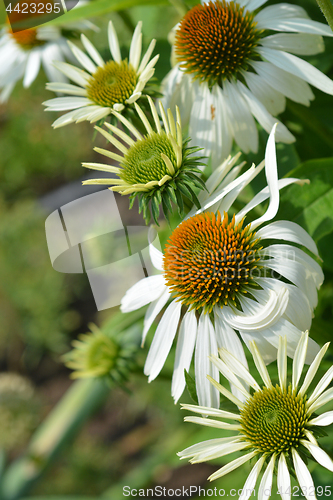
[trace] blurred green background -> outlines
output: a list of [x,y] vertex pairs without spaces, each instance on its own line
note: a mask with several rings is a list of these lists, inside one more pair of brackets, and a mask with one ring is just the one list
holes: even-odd
[[[30,89],[24,89],[18,83],[8,103],[0,107],[0,403],[0,447],[3,451],[0,467],[13,463],[28,450],[31,437],[73,384],[61,359],[79,333],[88,331],[90,321],[100,326],[118,312],[112,309],[98,314],[86,275],[61,274],[53,270],[48,254],[44,226],[46,217],[63,203],[63,188],[67,186],[74,194],[86,174],[80,163],[97,160],[92,145],[105,145],[86,122],[53,131],[51,124],[56,118],[53,114],[44,112],[41,103],[52,96],[45,89],[45,77],[41,73]],[[221,463],[194,465],[179,462],[176,452],[197,441],[217,437],[216,430],[198,429],[192,424],[182,424],[183,414],[170,396],[170,378],[172,371],[172,354],[157,380],[149,385],[141,370],[153,332],[150,332],[146,347],[138,352],[136,372],[131,375],[125,389],[83,385],[77,401],[86,400],[86,414],[78,416],[69,429],[52,462],[39,480],[31,484],[29,496],[43,499],[76,500],[102,497],[117,500],[123,498],[122,487],[145,488],[160,485],[167,489],[193,485],[229,489],[242,487],[250,469],[250,464],[209,486],[205,480]],[[333,176],[333,106],[332,97],[315,91],[316,99],[309,109],[291,102],[281,118],[298,138],[296,144],[291,146],[278,145],[280,177],[297,167],[301,177],[309,177],[315,187],[325,177],[327,189],[323,191],[332,208]],[[106,29],[108,18],[114,21],[123,49],[128,50],[133,27],[142,18],[145,45],[153,37],[159,39],[154,53],[161,53],[155,74],[160,81],[169,69],[170,48],[166,39],[169,30],[179,21],[179,15],[172,5],[155,6],[149,5],[115,13],[93,20],[100,28],[100,33],[92,33],[89,37],[102,52],[107,52]],[[311,336],[321,344],[332,339],[333,300],[333,281],[332,226],[314,235],[320,249],[326,280],[319,294],[319,300]],[[307,228],[308,221],[304,210],[311,202],[311,194],[297,205],[293,200],[300,200],[301,187],[295,185],[283,193],[279,216],[291,218]],[[333,77],[332,43],[330,39],[326,44],[326,52],[310,59],[316,66]],[[311,467],[316,485],[332,486],[332,474],[318,466]],[[7,500],[16,497],[10,491],[19,490],[15,466],[7,481]],[[294,2],[305,6],[313,19],[323,20],[314,0]],[[259,153],[246,158],[249,163],[260,161],[263,157],[267,134],[261,131]],[[118,201],[127,224],[139,222],[137,214],[127,210],[126,203]],[[326,450],[332,454],[332,433],[321,442]],[[323,369],[333,363],[332,348]],[[262,177],[252,184],[255,192],[263,182]],[[191,402],[187,393],[183,395],[181,402]],[[0,20],[5,10],[0,2]],[[318,162],[317,158],[330,158],[325,162]],[[249,190],[244,197],[252,196]]]

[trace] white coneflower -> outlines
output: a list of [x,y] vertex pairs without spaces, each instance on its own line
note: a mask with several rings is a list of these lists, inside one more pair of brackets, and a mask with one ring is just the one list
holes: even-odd
[[47,83],[47,88],[53,91],[71,95],[73,97],[60,97],[46,101],[46,111],[59,111],[72,110],[56,120],[53,124],[54,128],[66,125],[73,122],[77,123],[85,120],[95,122],[111,114],[111,110],[122,112],[126,107],[130,106],[140,98],[147,83],[154,74],[154,67],[158,59],[158,55],[150,60],[156,41],[152,40],[145,54],[141,60],[142,40],[141,21],[137,25],[132,38],[129,55],[129,60],[122,59],[116,32],[110,20],[108,30],[108,36],[110,51],[113,59],[105,62],[99,53],[89,40],[82,34],[81,39],[88,55],[76,46],[70,42],[70,48],[79,63],[83,66],[84,70],[72,65],[60,62],[55,64],[56,68],[77,85],[65,85],[61,83]]
[[[5,102],[9,97],[16,83],[23,78],[23,86],[27,88],[34,82],[42,66],[48,79],[57,79],[63,82],[62,86],[68,79],[52,65],[54,61],[63,61],[66,59],[72,59],[72,55],[67,43],[67,39],[63,32],[61,27],[47,26],[41,26],[20,31],[14,31],[10,28],[8,22],[8,27],[3,28],[0,32],[0,102]],[[35,14],[25,14],[20,11],[13,10],[10,15],[10,19],[12,24],[24,21],[30,17],[36,17],[36,23],[38,23],[38,16]],[[65,26],[66,28],[75,31],[81,30],[85,28],[95,28],[90,22],[86,21]],[[49,9],[52,4],[44,0],[42,0],[43,12],[48,12],[44,9]],[[28,0],[27,5],[33,4],[33,0]]]
[[[151,113],[154,119],[156,131],[153,129],[141,108],[135,102],[134,105],[137,113],[148,134],[143,136],[128,120],[116,111],[112,112],[128,130],[128,134],[111,124],[105,124],[111,133],[101,128],[95,127],[119,152],[115,153],[95,147],[96,151],[114,160],[119,162],[119,167],[96,163],[83,163],[83,166],[93,169],[117,174],[117,178],[107,178],[86,180],[82,184],[115,184],[110,189],[124,195],[131,194],[131,207],[135,198],[139,198],[139,208],[148,224],[151,210],[154,221],[158,224],[160,204],[166,217],[172,212],[172,202],[183,212],[183,195],[199,206],[199,202],[193,189],[204,187],[204,182],[197,176],[202,173],[197,166],[203,165],[200,161],[202,157],[190,156],[198,150],[187,147],[188,140],[183,141],[181,123],[178,109],[176,110],[177,120],[175,121],[170,109],[166,112],[160,103],[160,112],[163,118],[163,128],[160,122],[153,100],[148,96]],[[116,136],[123,141],[119,141]]]
[[[258,151],[258,135],[255,118],[268,133],[277,119],[273,118],[285,109],[286,97],[307,106],[314,97],[309,84],[329,94],[333,94],[333,82],[315,67],[297,56],[316,54],[324,50],[322,35],[333,36],[331,29],[327,25],[310,20],[302,7],[285,3],[263,7],[267,0],[241,0],[237,1],[218,0],[204,2],[190,9],[173,31],[173,58],[176,64],[163,83],[164,94],[163,105],[168,108],[178,104],[185,126],[189,121],[189,134],[195,145],[205,148],[205,155],[211,156],[214,167],[230,154],[233,138],[243,152]],[[281,122],[277,129],[277,140],[288,143],[296,140]],[[271,31],[283,32],[276,34]]]
[[[296,246],[282,244],[281,240],[302,245],[317,255],[317,248],[311,237],[297,224],[287,221],[277,221],[258,228],[275,217],[279,204],[279,190],[298,179],[278,179],[273,130],[267,144],[265,159],[265,170],[268,185],[260,192],[239,212],[229,217],[227,213],[239,194],[264,167],[264,162],[237,177],[241,167],[235,167],[229,172],[236,160],[227,160],[206,183],[211,194],[205,200],[203,191],[199,197],[203,207],[199,210],[190,212],[185,220],[173,231],[163,254],[150,245],[153,264],[162,274],[143,279],[127,291],[121,303],[121,311],[129,312],[150,303],[145,316],[143,340],[154,320],[171,298],[170,303],[159,321],[146,361],[144,371],[150,381],[157,377],[165,362],[179,327],[172,384],[172,394],[175,400],[179,399],[185,387],[184,369],[188,370],[195,350],[195,374],[199,404],[218,407],[219,403],[218,391],[209,384],[206,378],[207,373],[217,377],[218,373],[208,359],[208,354],[217,354],[218,347],[225,347],[246,365],[246,358],[236,330],[247,345],[255,339],[267,364],[276,358],[278,339],[282,331],[288,336],[288,355],[292,357],[302,331],[310,328],[313,311],[317,303],[317,291],[323,280],[322,270],[312,257]],[[251,223],[245,224],[245,215],[269,197],[269,205],[266,213]],[[318,345],[311,340],[307,361],[311,361],[318,351]],[[279,241],[267,246],[266,239]]]
[[[287,337],[280,337],[277,360],[279,384],[273,385],[255,341],[249,343],[253,359],[264,385],[260,386],[251,374],[234,356],[224,349],[220,349],[220,358],[214,356],[210,359],[218,371],[232,384],[236,384],[241,394],[240,398],[235,397],[222,385],[210,378],[211,383],[238,408],[238,412],[233,412],[193,405],[182,405],[184,409],[206,415],[207,417],[185,417],[185,421],[237,432],[233,436],[214,439],[196,444],[178,453],[181,459],[191,458],[193,464],[229,455],[243,450],[246,454],[228,463],[211,475],[208,479],[213,480],[223,476],[239,467],[251,459],[257,459],[244,485],[239,500],[247,500],[253,492],[259,475],[265,463],[266,467],[259,486],[258,499],[269,499],[272,486],[274,465],[277,464],[277,482],[278,492],[284,500],[290,500],[292,491],[289,469],[292,464],[303,495],[309,500],[316,499],[314,483],[302,457],[310,454],[316,462],[333,472],[333,461],[324,450],[320,448],[316,440],[318,427],[330,425],[333,421],[333,412],[329,411],[320,415],[315,414],[320,408],[333,399],[333,389],[326,389],[333,377],[333,366],[328,370],[318,383],[310,395],[308,389],[328,348],[329,342],[321,349],[307,371],[302,384],[300,383],[308,346],[308,332],[304,332],[298,342],[293,363],[291,383],[287,383]],[[221,420],[207,418],[215,417]]]

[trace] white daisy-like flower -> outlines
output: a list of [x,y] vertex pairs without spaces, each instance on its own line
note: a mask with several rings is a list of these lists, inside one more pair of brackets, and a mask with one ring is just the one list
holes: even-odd
[[[220,349],[220,358],[212,356],[212,362],[218,371],[232,384],[236,384],[242,397],[238,399],[224,387],[209,377],[212,384],[239,409],[237,413],[207,407],[191,405],[182,405],[184,409],[206,415],[207,417],[186,417],[185,421],[191,422],[219,429],[224,429],[238,432],[232,436],[214,439],[196,444],[178,453],[181,459],[191,458],[193,464],[229,455],[243,450],[246,454],[229,462],[210,476],[210,481],[219,478],[236,469],[251,459],[257,460],[245,482],[238,500],[247,500],[253,492],[259,475],[265,464],[265,469],[259,486],[258,495],[259,500],[269,499],[272,486],[274,468],[277,464],[277,482],[278,492],[283,500],[291,500],[291,482],[289,470],[291,463],[303,494],[308,500],[316,498],[314,484],[310,473],[302,458],[308,454],[322,466],[333,472],[333,461],[317,442],[319,427],[330,425],[333,421],[333,411],[316,415],[317,410],[333,399],[333,388],[326,389],[333,377],[333,366],[328,370],[309,395],[308,389],[328,348],[329,342],[320,350],[310,366],[300,387],[300,382],[309,341],[308,332],[304,332],[299,340],[293,362],[291,383],[287,382],[287,355],[288,345],[286,337],[280,337],[277,360],[279,384],[273,385],[264,362],[254,341],[250,343],[253,359],[264,385],[260,386],[247,369],[230,353],[224,349]],[[212,417],[223,420],[210,419]]]
[[[305,10],[300,6],[284,3],[263,7],[267,0],[217,0],[203,2],[190,10],[172,32],[173,44],[173,60],[176,64],[163,82],[164,97],[162,101],[165,107],[179,106],[184,125],[189,124],[189,135],[197,146],[205,148],[205,155],[211,156],[213,168],[229,155],[234,139],[243,153],[256,152],[258,147],[258,133],[255,120],[269,133],[277,119],[273,118],[285,109],[286,97],[307,107],[314,96],[309,84],[329,94],[333,94],[333,82],[319,70],[298,56],[308,56],[324,51],[323,36],[333,36],[329,26],[309,19]],[[279,123],[277,130],[277,141],[290,143],[296,140],[283,124]]]
[[[56,68],[77,85],[65,85],[61,83],[48,83],[47,88],[53,91],[71,95],[73,97],[59,97],[42,103],[47,106],[46,111],[59,111],[72,110],[56,120],[53,124],[54,129],[71,123],[87,120],[93,123],[111,114],[111,110],[121,112],[140,98],[147,83],[151,78],[155,71],[154,67],[159,57],[158,55],[150,60],[156,41],[152,40],[145,54],[141,60],[142,42],[141,22],[138,23],[134,32],[130,46],[129,59],[122,59],[116,32],[110,20],[108,28],[109,47],[113,59],[105,62],[91,42],[82,34],[81,39],[88,55],[72,43],[69,43],[71,51],[84,69],[61,62],[55,64]],[[146,93],[150,91],[146,89]]]
[[[203,206],[196,213],[193,209],[184,221],[173,231],[163,254],[150,244],[152,264],[162,273],[141,280],[127,291],[121,302],[121,311],[129,312],[149,304],[144,321],[143,342],[154,320],[171,298],[171,301],[160,320],[145,363],[144,372],[151,382],[157,377],[165,362],[179,327],[171,394],[177,402],[185,387],[184,369],[188,371],[195,351],[195,373],[198,398],[201,405],[219,407],[219,392],[207,381],[206,374],[218,377],[218,370],[208,361],[208,354],[217,354],[218,347],[225,347],[246,365],[246,359],[242,345],[236,330],[247,345],[255,339],[266,364],[276,359],[279,336],[283,333],[288,336],[288,356],[293,357],[301,332],[310,328],[313,311],[317,303],[317,291],[323,280],[322,270],[315,260],[297,246],[278,242],[267,246],[266,240],[282,240],[303,246],[314,254],[318,255],[315,243],[305,230],[295,223],[288,221],[277,221],[258,228],[275,217],[279,204],[279,190],[292,183],[304,181],[292,178],[278,180],[274,138],[274,129],[267,143],[265,161],[238,176],[242,165],[232,168],[238,158],[226,160],[207,181],[208,195],[203,192],[198,196]],[[239,194],[263,168],[264,164],[268,186],[261,191],[241,210],[229,218],[227,213]],[[243,222],[247,213],[269,198],[269,206],[263,215],[247,225]],[[310,339],[306,362],[310,363],[319,350],[316,343]]]
[[[63,61],[66,59],[72,60],[72,55],[67,44],[67,39],[62,33],[61,27],[49,26],[40,26],[35,28],[31,28],[21,31],[13,32],[9,26],[0,30],[0,103],[7,101],[16,83],[23,78],[23,85],[26,89],[34,82],[42,66],[48,79],[53,80],[59,80],[63,82],[67,82],[67,78],[53,66],[53,61]],[[65,29],[80,30],[94,27],[89,21],[67,25]],[[11,14],[11,22],[15,23],[26,19],[28,16],[19,12],[13,11]],[[48,7],[52,4],[43,1],[42,4]]]

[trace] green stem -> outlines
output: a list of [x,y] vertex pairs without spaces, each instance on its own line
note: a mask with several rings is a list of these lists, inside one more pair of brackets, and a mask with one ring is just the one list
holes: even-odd
[[333,6],[331,2],[331,0],[317,0],[317,3],[319,6],[326,19],[326,20],[330,27],[333,32]]

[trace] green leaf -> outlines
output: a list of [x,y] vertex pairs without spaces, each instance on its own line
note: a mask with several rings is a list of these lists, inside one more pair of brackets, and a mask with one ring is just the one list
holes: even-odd
[[80,20],[103,15],[109,12],[122,10],[141,5],[164,5],[168,4],[168,0],[96,0],[88,4],[68,12],[64,15],[57,18],[46,24],[49,25],[62,25],[66,23],[71,23]]
[[198,399],[196,389],[195,381],[188,372],[184,369],[184,372],[186,384],[187,389],[191,398],[194,402],[196,404],[198,404]]
[[279,219],[286,219],[297,223],[307,230],[314,240],[318,241],[325,236],[333,232],[333,158],[326,158],[307,161],[289,173],[287,177],[293,177],[310,180],[310,185],[293,185],[281,192]]

